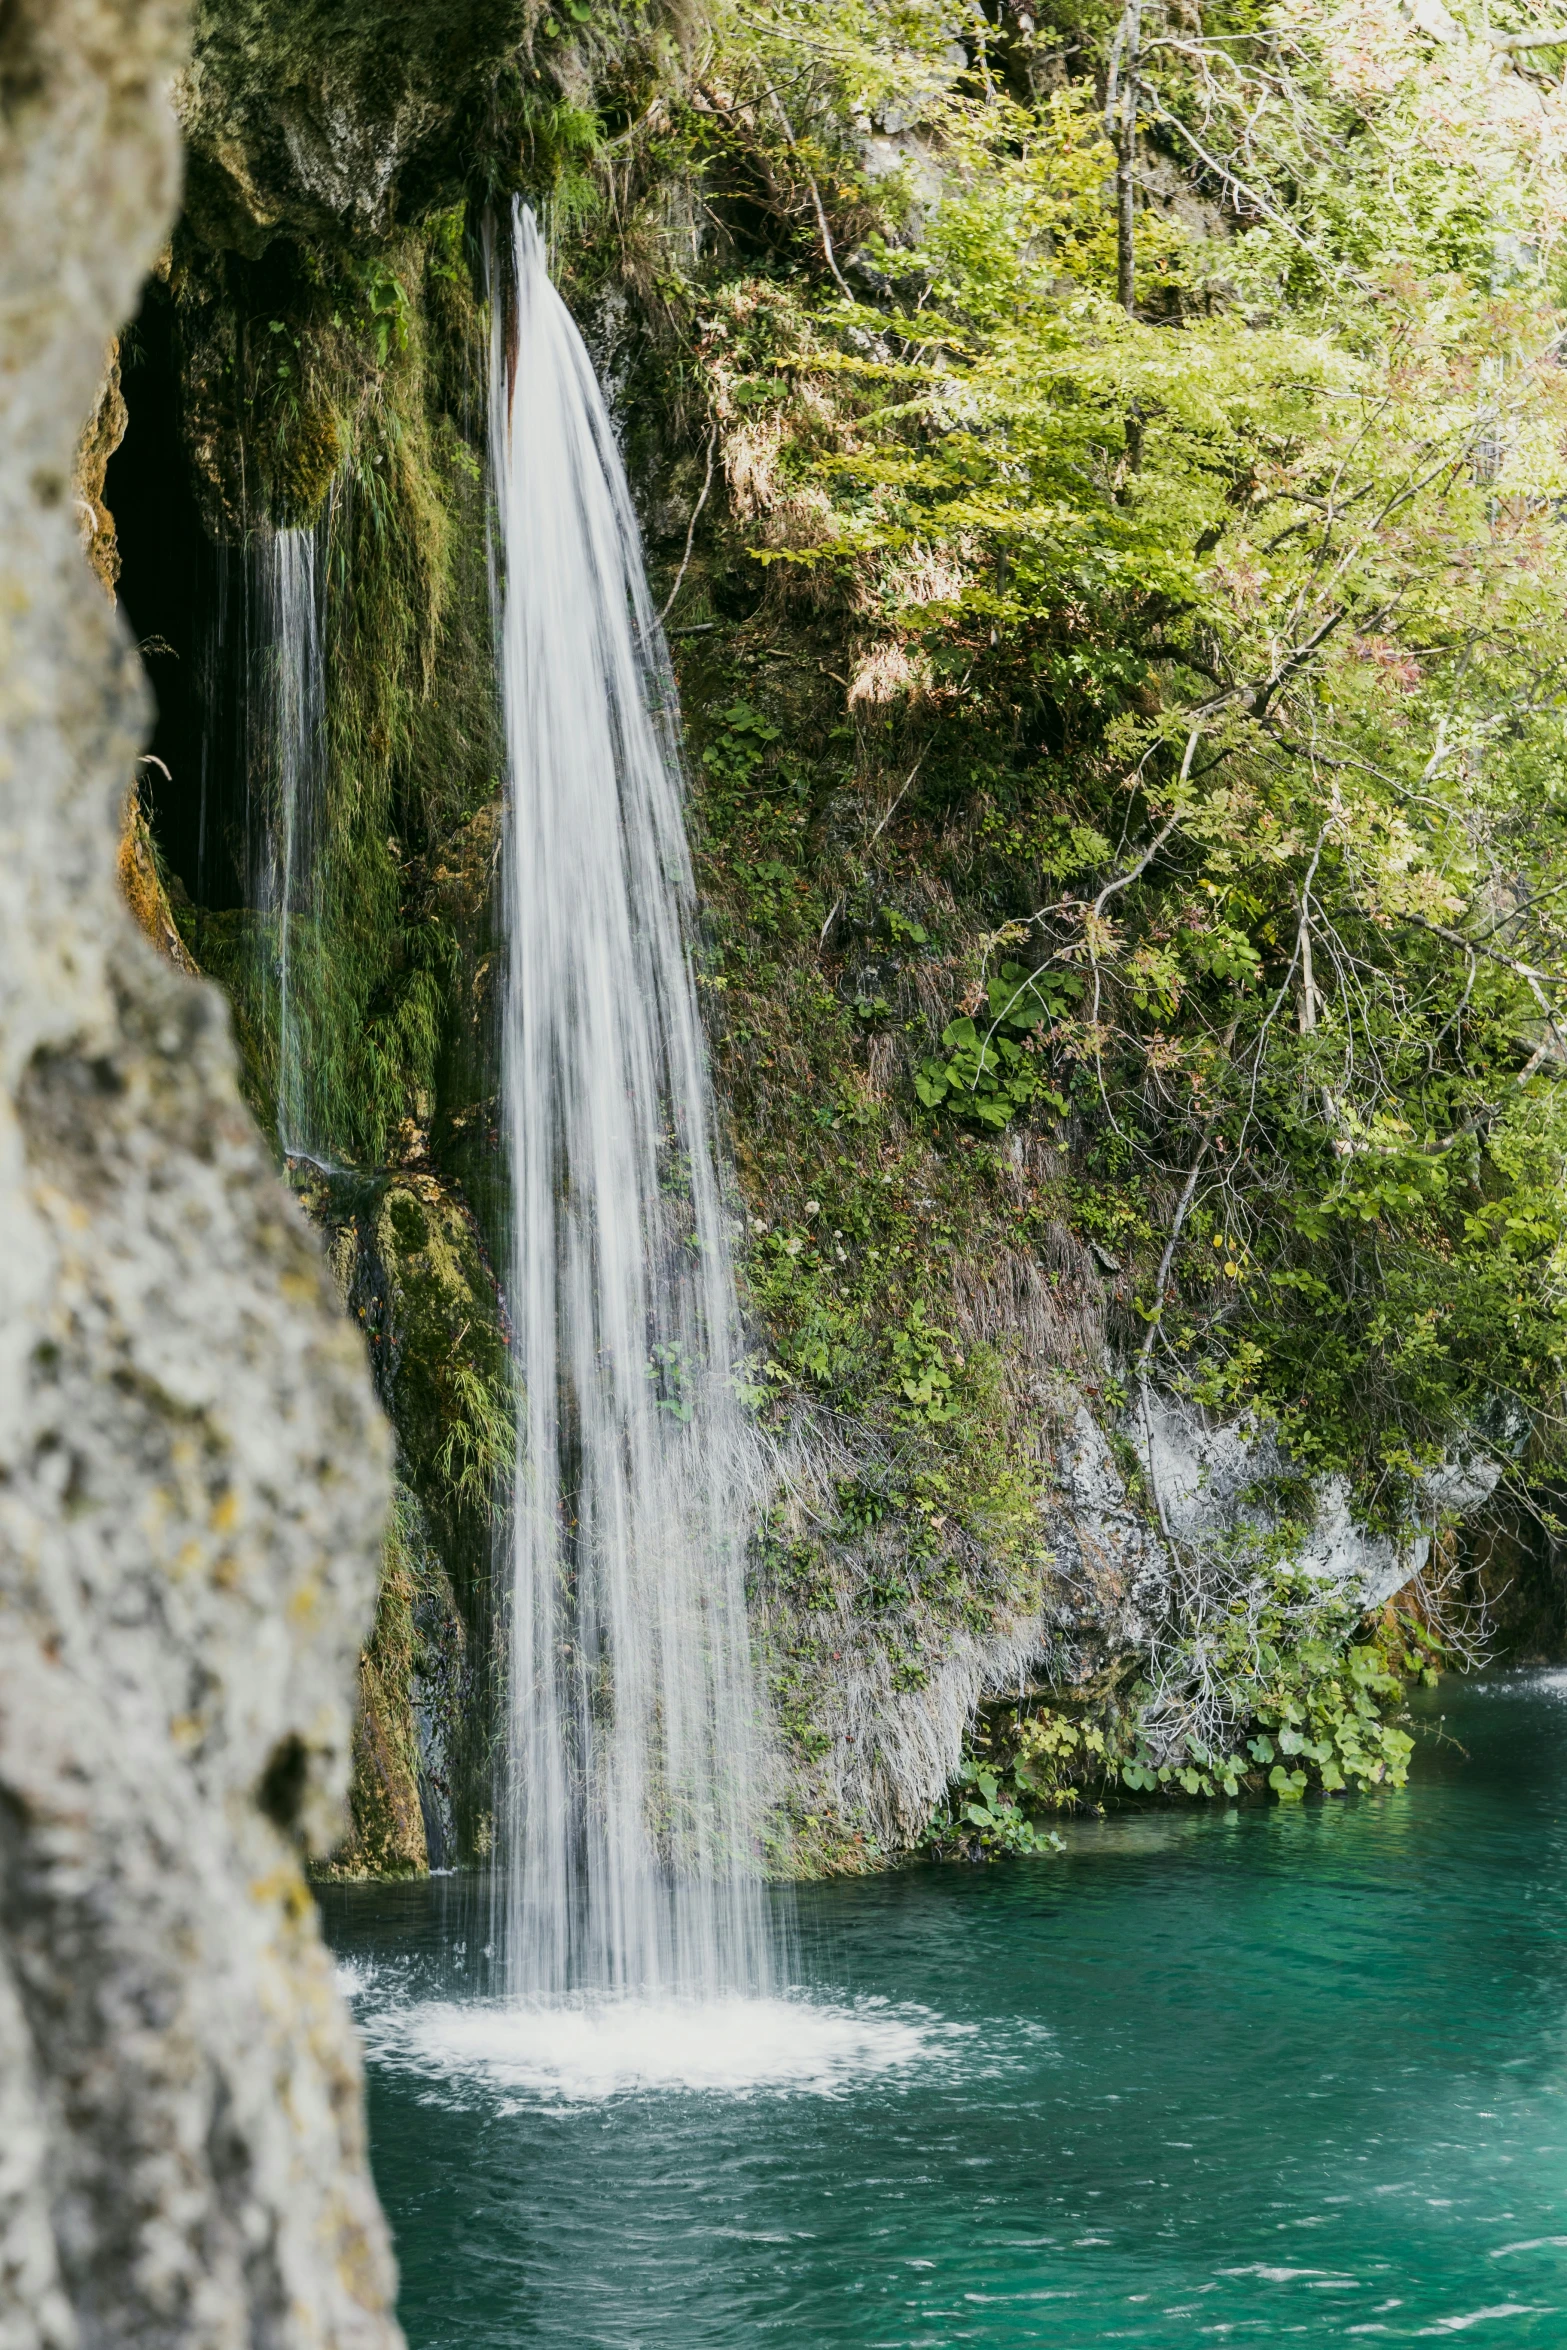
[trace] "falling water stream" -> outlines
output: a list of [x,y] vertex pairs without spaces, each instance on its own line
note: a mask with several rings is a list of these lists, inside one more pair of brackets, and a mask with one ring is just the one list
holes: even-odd
[[511,1531],[509,1788],[498,1925],[513,1999],[630,1995],[698,2000],[766,1991],[771,1968],[754,1861],[759,1768],[743,1583],[749,1442],[736,1387],[734,1286],[688,938],[693,888],[684,832],[677,700],[612,425],[588,355],[552,280],[533,214],[517,206],[506,242],[493,237],[492,443],[499,526],[498,634],[509,774],[504,880],[509,951],[503,1050],[505,1129],[514,1198],[510,1296],[520,1388],[519,1469]]
[[317,1102],[312,1015],[326,827],[325,700],[316,532],[293,528],[260,532],[251,543],[248,627],[253,759],[257,767],[253,786],[251,902],[264,918],[262,937],[276,1019],[276,1120],[280,1146],[289,1158],[321,1159],[325,1138]]
[[[1465,2338],[1502,2347],[1567,2339],[1567,1892],[1561,1674],[1433,1692],[1411,1787],[1304,1806],[1233,1805],[1068,1825],[1058,1856],[984,1870],[926,1867],[802,1891],[784,1987],[783,1899],[755,1875],[760,1768],[740,1555],[757,1485],[735,1379],[735,1300],[692,966],[676,701],[608,413],[529,212],[491,239],[497,626],[507,744],[505,1126],[514,1200],[508,1292],[519,1378],[518,1475],[508,1524],[510,1708],[504,1830],[491,1880],[328,1891],[323,1904],[367,2042],[376,2171],[396,2233],[413,2350],[600,2344],[607,2350],[730,2350],[769,2339],[824,2350],[1094,2350],[1217,2341]],[[279,1125],[307,1136],[310,1105],[289,1091],[319,734],[308,661],[320,662],[309,544],[271,542],[280,630],[304,664],[278,663],[274,890],[281,995]]]

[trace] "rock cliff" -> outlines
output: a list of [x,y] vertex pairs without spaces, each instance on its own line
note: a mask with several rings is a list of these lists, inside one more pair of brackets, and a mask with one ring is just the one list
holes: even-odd
[[0,1861],[0,2341],[10,2350],[89,2344],[393,2345],[393,2263],[365,2163],[359,2061],[302,1873],[303,1854],[337,1837],[348,1773],[356,1654],[373,1605],[388,1451],[359,1344],[333,1302],[317,1244],[280,1188],[240,1096],[222,997],[170,968],[138,932],[114,886],[119,810],[150,716],[128,644],[82,557],[71,492],[73,445],[103,376],[105,344],[127,317],[175,213],[180,163],[169,94],[185,24],[176,0],[23,0],[0,12]]

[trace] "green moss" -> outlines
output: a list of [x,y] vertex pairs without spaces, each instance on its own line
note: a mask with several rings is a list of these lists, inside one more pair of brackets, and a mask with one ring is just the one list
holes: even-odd
[[187,948],[198,968],[221,985],[228,997],[238,1058],[240,1088],[263,1133],[273,1132],[277,1097],[277,1032],[275,995],[255,988],[253,976],[259,952],[257,934],[260,918],[242,909],[212,910],[194,907],[187,902],[176,906],[176,919]]
[[312,1182],[307,1187],[313,1209],[335,1234],[350,1310],[361,1325],[380,1388],[396,1430],[400,1474],[449,1598],[454,1627],[442,1636],[450,1653],[444,1673],[431,1676],[446,1693],[441,1738],[446,1789],[459,1858],[479,1855],[493,1801],[496,1690],[491,1677],[497,1616],[492,1593],[494,1526],[502,1506],[515,1445],[515,1399],[497,1292],[475,1219],[449,1186],[432,1175],[409,1172],[370,1187]]
[[360,1661],[359,1703],[355,1727],[349,1837],[319,1873],[340,1878],[393,1878],[426,1873],[428,1858],[419,1787],[419,1747],[411,1700],[416,1645],[415,1606],[431,1565],[416,1540],[417,1511],[401,1487],[396,1491],[386,1538],[375,1625]]
[[193,63],[181,93],[188,162],[187,214],[211,245],[255,256],[278,231],[346,248],[388,235],[475,191],[485,195],[521,185],[558,203],[565,218],[595,204],[600,192],[591,170],[605,131],[643,111],[649,82],[668,75],[682,8],[642,1],[454,0],[435,10],[424,0],[368,0],[346,11],[337,0],[201,0],[196,12]]
[[[295,946],[295,982],[331,1153],[371,1180],[351,1202],[343,1186],[320,1209],[353,1223],[354,1296],[397,1428],[404,1475],[449,1566],[476,1658],[491,1636],[489,1520],[513,1439],[507,1364],[479,1235],[445,1180],[456,1171],[492,1237],[505,1221],[495,1115],[493,882],[500,761],[484,561],[483,384],[485,333],[470,224],[450,202],[413,219],[408,191],[435,184],[413,150],[379,220],[327,214],[269,140],[266,75],[317,104],[321,18],[304,6],[267,20],[214,4],[203,23],[193,209],[175,246],[192,452],[215,525],[318,522],[327,564],[331,851],[316,929]],[[930,1041],[924,999],[945,976],[952,921],[907,829],[876,829],[923,734],[903,717],[845,719],[840,669],[847,604],[827,582],[761,572],[749,558],[757,532],[714,500],[681,596],[694,760],[692,819],[705,907],[704,993],[751,1233],[742,1268],[760,1410],[781,1435],[831,1421],[834,1457],[815,1522],[771,1524],[757,1562],[769,1675],[798,1769],[777,1844],[782,1866],[861,1866],[872,1852],[863,1825],[836,1819],[814,1776],[834,1687],[833,1625],[845,1602],[896,1691],[917,1691],[958,1627],[980,1632],[1039,1598],[1042,1472],[1024,1350],[985,1298],[1063,1213],[1050,1170],[946,1141],[908,1101],[907,1068]],[[701,477],[713,354],[698,347],[698,287],[670,268],[669,160],[647,127],[655,28],[596,11],[587,81],[511,53],[488,86],[507,139],[477,150],[488,187],[549,187],[564,279],[581,304],[610,293],[629,320],[620,346],[635,461],[648,479],[680,489],[667,552],[675,558]],[[197,917],[206,960],[231,987],[252,1098],[265,1117],[275,1094],[274,986],[263,927],[228,915]],[[334,67],[371,134],[382,88],[369,21]],[[410,90],[433,64],[395,9],[380,60]],[[476,1730],[464,1768],[470,1846],[487,1788],[487,1732]],[[642,125],[619,156],[613,209],[594,170],[604,126]],[[948,786],[945,756],[909,804],[924,827]],[[442,102],[466,71],[460,26]]]
[[[440,1069],[454,1028],[476,1034],[462,985],[473,976],[478,950],[429,887],[453,840],[499,793],[500,766],[485,562],[483,369],[486,328],[467,263],[460,207],[407,232],[347,251],[276,238],[258,260],[210,249],[187,220],[177,238],[172,278],[179,324],[187,437],[214,536],[241,539],[255,527],[314,526],[324,587],[327,766],[325,834],[310,917],[291,926],[291,986],[312,1100],[306,1122],[333,1159],[369,1171],[405,1155],[441,1116]],[[264,921],[200,916],[208,963],[235,996],[252,1099],[267,1123],[275,1094],[277,943]],[[488,908],[470,899],[463,916],[482,933]],[[482,1071],[463,1069],[470,1094],[485,1090]]]
[[399,219],[461,191],[474,147],[498,111],[544,10],[540,0],[457,0],[435,12],[418,0],[370,0],[347,12],[333,0],[203,0],[196,13],[193,62],[182,106],[190,161],[189,209],[213,242],[255,252],[278,225],[341,237],[383,233]]
[[364,1220],[364,1243],[375,1269],[362,1288],[359,1307],[373,1353],[379,1353],[398,1429],[405,1474],[428,1510],[450,1520],[466,1515],[484,1523],[505,1489],[515,1441],[515,1412],[508,1347],[500,1325],[495,1288],[473,1218],[436,1179],[405,1174],[387,1186],[378,1210]]

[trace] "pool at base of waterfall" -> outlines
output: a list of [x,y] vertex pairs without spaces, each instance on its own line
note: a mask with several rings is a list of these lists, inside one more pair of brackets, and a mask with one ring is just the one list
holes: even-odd
[[1408,1789],[1291,1806],[1152,1811],[1065,1826],[1062,1854],[982,1868],[922,1865],[784,1894],[796,1955],[787,1994],[760,2000],[506,2006],[488,1991],[487,1888],[473,1880],[325,1890],[322,1907],[367,2047],[373,2165],[396,2238],[410,2350],[743,2350],[774,2341],[796,2350],[938,2350],[1431,2340],[1459,2334],[1472,2345],[1567,2345],[1567,1671],[1448,1682],[1421,1700],[1425,1729]]

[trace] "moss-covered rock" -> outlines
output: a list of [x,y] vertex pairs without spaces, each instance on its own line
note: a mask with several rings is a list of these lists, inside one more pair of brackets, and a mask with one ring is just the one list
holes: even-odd
[[196,977],[199,968],[188,949],[171,900],[169,879],[135,787],[127,794],[117,857],[117,871],[121,892],[144,935],[174,967]]
[[566,187],[580,198],[599,127],[595,109],[634,115],[687,15],[679,0],[597,0],[591,10],[573,0],[456,0],[436,9],[425,0],[368,0],[347,11],[335,0],[200,0],[192,61],[177,93],[188,155],[187,217],[210,243],[257,255],[278,231],[341,242],[380,237],[468,194],[522,185],[541,195]]
[[[410,1157],[412,1135],[456,1124],[488,1090],[487,886],[453,885],[500,790],[501,764],[489,613],[484,480],[483,329],[459,210],[343,257],[278,239],[259,263],[204,242],[188,221],[177,236],[164,304],[185,443],[214,581],[205,639],[176,649],[206,698],[201,814],[185,830],[214,841],[213,866],[237,878],[192,907],[186,944],[233,994],[252,1100],[266,1123],[276,1097],[278,940],[267,918],[241,903],[267,858],[257,829],[272,790],[262,685],[277,649],[263,641],[258,570],[271,531],[311,528],[320,598],[325,706],[324,787],[308,940],[295,936],[294,1005],[304,1034],[318,1148],[368,1175]],[[460,1171],[484,1191],[476,1155]]]
[[293,1179],[323,1231],[341,1292],[364,1333],[377,1383],[396,1430],[400,1480],[398,1504],[387,1542],[380,1611],[361,1666],[362,1713],[355,1755],[352,1838],[333,1864],[353,1874],[397,1874],[482,1857],[492,1837],[495,1611],[492,1594],[494,1531],[514,1448],[515,1414],[508,1343],[497,1289],[476,1221],[452,1188],[432,1173],[410,1169],[366,1185],[300,1168]]
[[190,168],[189,209],[215,238],[255,251],[281,226],[378,233],[461,190],[487,123],[528,61],[533,35],[546,11],[544,0],[455,0],[437,10],[422,0],[375,0],[346,11],[333,0],[204,0],[197,12],[194,51],[179,94]]
[[[871,310],[896,310],[893,264],[937,187],[935,149],[898,148],[890,174],[866,168],[862,124],[802,90],[791,129],[743,32],[686,87],[660,9],[466,0],[448,11],[374,0],[348,22],[323,0],[203,0],[185,104],[191,199],[168,261],[185,443],[210,537],[310,527],[326,584],[328,791],[314,1058],[341,1177],[308,1183],[395,1419],[413,1532],[390,1554],[382,1618],[366,1658],[356,1865],[414,1866],[413,1785],[429,1850],[474,1856],[487,1842],[496,1639],[491,1562],[515,1427],[504,1319],[488,1253],[506,1229],[496,1047],[501,756],[488,599],[482,201],[517,188],[552,200],[557,275],[616,400],[660,601],[667,594],[691,748],[690,818],[703,918],[698,970],[746,1233],[740,1263],[761,1419],[781,1469],[752,1564],[757,1637],[783,1747],[773,1858],[782,1869],[862,1868],[917,1834],[978,1702],[1041,1671],[1077,1690],[1148,1652],[1159,1529],[1122,1428],[1124,1371],[1143,1341],[1167,1174],[1135,1179],[1098,1059],[1072,1021],[1072,957],[1014,1018],[1037,911],[1110,852],[1083,797],[1113,708],[1141,708],[1118,653],[1010,672],[998,644],[1011,622],[911,540],[885,575],[855,552],[883,497],[936,449],[923,398],[856,406],[866,370],[901,386]],[[256,914],[220,903],[177,911],[187,943],[230,989],[251,1099],[265,1118],[276,1095],[275,947]],[[850,529],[826,485],[884,432],[883,468]],[[1089,104],[1063,114],[1092,233],[1102,228]],[[995,34],[1021,100],[1042,56]],[[865,309],[851,325],[836,307],[851,278]]]
[[392,1878],[426,1873],[428,1854],[420,1796],[420,1751],[410,1696],[414,1663],[415,1566],[408,1549],[406,1497],[400,1496],[386,1539],[375,1624],[360,1661],[359,1700],[354,1736],[349,1835],[322,1871],[330,1876]]
[[419,1503],[405,1486],[398,1486],[388,1527],[376,1619],[361,1660],[350,1801],[350,1834],[320,1872],[330,1877],[387,1879],[452,1865],[459,1851],[452,1783],[454,1758],[461,1753],[466,1685],[466,1638],[445,1567],[432,1545]]

